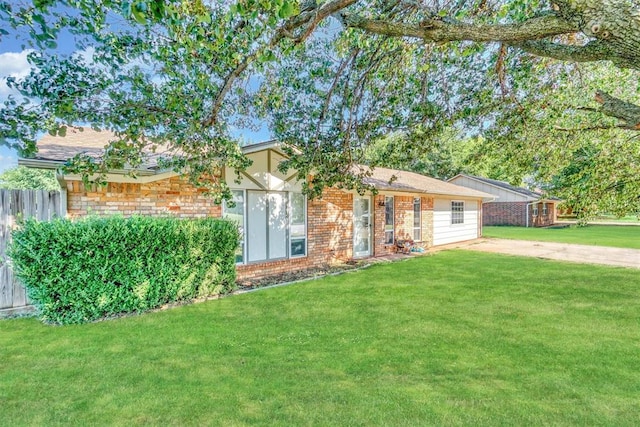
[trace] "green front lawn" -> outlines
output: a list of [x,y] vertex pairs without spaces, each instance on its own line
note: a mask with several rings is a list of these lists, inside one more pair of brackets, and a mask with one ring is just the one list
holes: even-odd
[[636,426],[640,417],[640,271],[546,261],[463,251],[449,251],[327,278],[144,315],[86,325],[59,327],[46,326],[31,318],[0,321],[0,401],[2,425],[340,425],[597,425]]
[[499,238],[542,241],[616,247],[625,248],[640,249],[640,226],[629,226],[613,225],[609,226],[601,225],[591,225],[583,227],[572,226],[564,228],[533,228],[502,226],[487,226],[483,227],[483,236]]

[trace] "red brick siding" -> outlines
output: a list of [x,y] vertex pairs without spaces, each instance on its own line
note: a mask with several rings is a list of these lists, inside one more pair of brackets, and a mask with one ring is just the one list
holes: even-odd
[[526,226],[526,212],[527,202],[492,202],[483,204],[482,208],[483,212],[483,225],[487,226],[496,225]]
[[413,205],[414,197],[402,196],[398,196],[394,197],[395,204],[394,215],[395,223],[394,221],[395,235],[395,239],[409,240],[413,240],[413,224],[414,218]]
[[483,225],[487,226],[496,225],[527,226],[527,207],[529,211],[529,226],[536,226],[536,227],[552,225],[556,221],[555,204],[547,202],[548,212],[547,216],[543,215],[543,203],[538,203],[538,216],[533,217],[533,205],[529,205],[528,202],[491,202],[483,204]]
[[[222,213],[221,207],[216,205],[199,190],[180,178],[176,177],[147,184],[131,183],[110,183],[103,187],[99,186],[87,187],[80,181],[67,181],[68,216],[77,217],[92,214],[102,215],[115,214],[130,216],[135,214],[152,215],[174,215],[180,217],[220,217]],[[307,208],[307,220],[308,256],[299,258],[238,266],[237,270],[239,279],[257,278],[303,268],[317,267],[336,262],[349,260],[352,256],[352,227],[353,195],[334,189],[328,189],[322,199],[309,201]]]

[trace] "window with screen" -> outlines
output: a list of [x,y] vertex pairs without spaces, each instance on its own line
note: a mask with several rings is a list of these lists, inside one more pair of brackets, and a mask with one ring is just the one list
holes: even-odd
[[306,256],[306,197],[301,193],[290,193],[290,257]]

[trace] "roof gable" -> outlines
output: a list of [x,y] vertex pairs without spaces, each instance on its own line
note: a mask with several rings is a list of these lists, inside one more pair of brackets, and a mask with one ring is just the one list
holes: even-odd
[[507,191],[514,194],[528,201],[533,201],[543,199],[543,194],[520,187],[514,186],[506,182],[487,178],[463,174],[459,174],[449,180],[449,182],[457,182],[464,178],[484,184],[487,189],[485,191],[492,193],[491,188]]

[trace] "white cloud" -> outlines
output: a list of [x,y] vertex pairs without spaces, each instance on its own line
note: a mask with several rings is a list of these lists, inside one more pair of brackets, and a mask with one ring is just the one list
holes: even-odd
[[0,75],[4,77],[9,76],[17,77],[17,78],[26,76],[29,72],[31,67],[27,59],[28,54],[32,52],[32,50],[25,50],[21,52],[7,52],[0,54],[0,62],[1,68]]
[[31,50],[24,50],[21,52],[7,52],[0,54],[0,101],[12,93],[17,95],[17,92],[9,88],[6,83],[6,77],[22,78],[28,75],[31,69],[31,66],[28,62],[27,57]]

